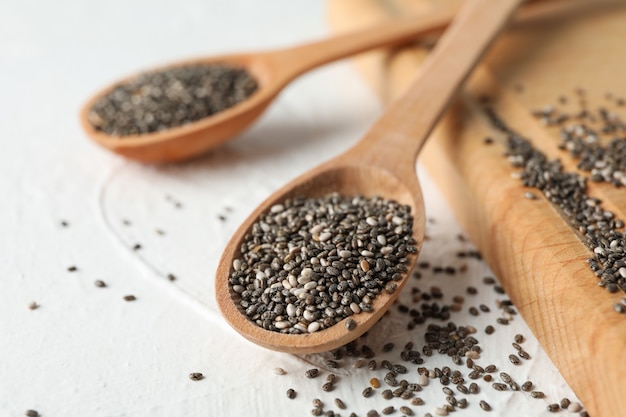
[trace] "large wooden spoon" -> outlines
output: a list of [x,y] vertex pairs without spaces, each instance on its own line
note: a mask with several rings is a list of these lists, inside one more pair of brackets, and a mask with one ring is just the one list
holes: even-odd
[[[355,339],[374,325],[397,298],[399,290],[392,294],[382,293],[375,298],[372,312],[352,315],[357,324],[356,329],[349,331],[342,322],[324,330],[309,334],[293,335],[265,330],[246,318],[236,305],[237,296],[229,286],[228,279],[232,271],[233,261],[239,257],[241,242],[261,213],[268,211],[271,206],[293,197],[319,197],[332,192],[348,195],[382,196],[410,206],[414,217],[413,235],[420,246],[424,236],[424,211],[423,198],[416,175],[415,164],[418,153],[431,131],[466,78],[522,0],[468,0],[424,64],[416,82],[400,100],[394,102],[361,141],[345,153],[300,176],[276,192],[261,204],[236,231],[222,255],[216,276],[215,288],[218,305],[229,324],[250,341],[271,349],[293,353],[312,353],[332,350]],[[408,279],[408,273],[398,284],[400,290]],[[409,270],[414,266],[417,256],[411,256]]]

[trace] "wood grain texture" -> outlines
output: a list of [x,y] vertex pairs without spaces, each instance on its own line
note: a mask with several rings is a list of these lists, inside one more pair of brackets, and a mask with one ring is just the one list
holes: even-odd
[[[592,416],[623,416],[621,401],[626,395],[626,386],[623,382],[626,369],[622,356],[626,349],[626,320],[610,308],[621,297],[596,288],[597,280],[584,261],[591,255],[557,210],[546,199],[528,200],[522,197],[526,189],[510,175],[513,170],[502,154],[503,144],[485,145],[482,138],[497,135],[490,126],[479,103],[481,96],[489,96],[501,117],[551,158],[562,157],[566,170],[575,170],[576,163],[556,147],[559,141],[557,129],[543,127],[528,111],[555,102],[563,93],[572,99],[574,88],[587,88],[589,106],[600,106],[606,91],[626,98],[626,86],[623,82],[623,69],[626,65],[626,56],[621,52],[626,34],[626,11],[621,1],[617,6],[571,14],[565,18],[535,16],[510,30],[493,48],[484,64],[468,82],[464,95],[440,123],[423,151],[421,159],[446,197],[463,227],[478,247],[546,351]],[[360,69],[382,98],[388,100],[402,92],[426,55],[426,49],[415,47],[392,52],[379,51],[357,60]],[[343,30],[415,11],[415,2],[407,0],[330,0],[329,18],[333,27]],[[622,219],[626,218],[626,191],[604,184],[590,183],[588,191]],[[524,92],[516,92],[515,85],[524,84]],[[428,9],[421,3],[420,10]]]

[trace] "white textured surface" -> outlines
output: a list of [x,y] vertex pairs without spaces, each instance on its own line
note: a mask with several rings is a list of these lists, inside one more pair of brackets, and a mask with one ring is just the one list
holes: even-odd
[[[379,396],[365,400],[359,395],[373,374],[382,379],[384,372],[350,368],[351,359],[344,362],[335,391],[326,394],[319,389],[328,371],[315,381],[302,377],[311,364],[323,364],[324,355],[302,358],[268,351],[244,341],[222,322],[212,297],[213,275],[221,252],[234,228],[264,198],[287,180],[343,150],[359,138],[382,109],[348,63],[333,64],[303,77],[289,87],[254,128],[214,153],[188,163],[157,167],[126,161],[92,145],[78,128],[77,113],[82,101],[97,88],[129,72],[181,58],[280,46],[325,36],[323,3],[286,0],[256,1],[65,1],[49,2],[28,0],[17,2],[3,1],[0,16],[0,141],[0,190],[3,196],[0,223],[0,417],[22,415],[26,409],[37,409],[44,417],[309,415],[312,398],[321,397],[330,409],[334,398],[341,397],[359,415],[391,404]],[[553,401],[572,394],[519,317],[487,338],[481,329],[495,320],[494,294],[479,282],[489,272],[481,262],[455,258],[456,251],[470,249],[471,244],[457,242],[458,226],[427,177],[422,175],[429,216],[435,219],[420,259],[437,265],[468,263],[469,273],[452,277],[427,273],[418,283],[424,290],[437,283],[451,295],[462,294],[471,282],[481,290],[478,297],[467,296],[464,311],[451,316],[457,324],[474,324],[485,353],[479,364],[498,363],[521,383],[528,374]],[[545,415],[546,400],[531,400],[526,393],[497,393],[484,382],[479,396],[469,396],[470,407],[454,415],[479,415],[478,398],[491,402],[494,416]],[[366,343],[378,351],[385,341],[423,343],[420,328],[406,333],[406,318],[395,311],[371,331]],[[526,334],[525,347],[534,358],[516,369],[506,360],[514,333]],[[427,405],[412,408],[420,416],[445,400],[440,388],[432,385],[421,394]],[[487,303],[493,310],[476,318],[467,314],[467,306]],[[450,364],[435,356],[425,363],[429,368]],[[202,372],[207,379],[195,382],[188,379],[189,372]],[[289,401],[284,392],[291,386],[299,392],[297,398]],[[279,365],[289,372],[283,376],[274,375],[271,370]],[[97,278],[106,281],[107,289],[93,286]],[[42,306],[31,312],[26,306],[33,300]],[[136,302],[124,302],[126,293],[138,296]],[[398,348],[387,356],[398,363]],[[406,379],[416,381],[415,365]],[[173,284],[166,277],[170,272],[178,278]],[[131,249],[137,242],[143,246],[138,252]],[[410,304],[408,291],[400,299]],[[74,264],[78,272],[66,271]]]

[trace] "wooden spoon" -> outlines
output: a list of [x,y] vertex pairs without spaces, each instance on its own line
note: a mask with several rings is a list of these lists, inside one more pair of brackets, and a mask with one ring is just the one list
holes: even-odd
[[[414,218],[413,235],[420,246],[424,236],[425,221],[423,199],[415,170],[416,158],[427,137],[465,79],[522,0],[468,0],[425,62],[417,80],[401,99],[394,102],[361,141],[345,153],[300,176],[273,194],[258,207],[237,230],[224,251],[217,270],[215,286],[218,305],[229,324],[247,339],[270,349],[300,354],[327,351],[344,345],[369,329],[389,309],[408,279],[410,274],[404,276],[393,294],[381,293],[373,301],[373,312],[352,315],[357,324],[356,330],[348,331],[343,321],[331,327],[311,334],[291,335],[265,330],[252,322],[237,308],[235,301],[237,297],[228,284],[234,260],[240,257],[241,242],[261,213],[268,211],[271,206],[292,197],[319,197],[332,192],[349,195],[379,196],[392,199],[411,206]],[[417,256],[410,256],[409,270],[414,266]]]
[[198,64],[221,63],[244,68],[257,80],[259,87],[254,94],[237,105],[211,116],[186,125],[160,132],[120,137],[111,136],[95,128],[87,117],[95,102],[119,85],[135,77],[131,76],[99,91],[86,102],[80,113],[80,122],[87,135],[98,144],[126,157],[146,162],[167,162],[184,160],[212,149],[230,139],[251,125],[285,86],[299,75],[323,64],[374,48],[403,43],[425,34],[442,29],[453,18],[458,2],[444,2],[441,6],[436,6],[426,14],[392,22],[355,33],[336,37],[310,44],[281,50],[204,58],[181,62],[166,66],[161,69]]

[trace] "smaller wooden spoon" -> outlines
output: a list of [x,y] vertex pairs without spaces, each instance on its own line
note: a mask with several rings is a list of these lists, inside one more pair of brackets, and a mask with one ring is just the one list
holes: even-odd
[[434,7],[428,14],[391,22],[366,30],[296,47],[265,52],[259,52],[203,58],[180,62],[160,68],[162,69],[199,64],[219,63],[246,69],[257,81],[258,89],[254,94],[238,104],[213,115],[189,124],[159,132],[119,137],[111,136],[96,129],[88,119],[88,115],[94,104],[117,86],[135,77],[131,76],[99,91],[86,102],[80,113],[80,122],[87,135],[98,144],[126,157],[145,162],[168,162],[184,160],[215,148],[247,128],[256,120],[284,87],[296,77],[318,66],[374,48],[404,43],[421,35],[442,29],[452,19],[457,8],[455,2],[444,2],[445,6]]
[[[236,306],[237,295],[231,289],[228,282],[234,260],[240,257],[241,242],[261,213],[268,211],[271,206],[292,197],[319,197],[334,191],[344,195],[382,196],[410,206],[414,217],[413,234],[420,247],[424,237],[424,212],[423,199],[415,170],[415,161],[422,146],[438,120],[465,79],[522,0],[468,0],[425,62],[416,82],[400,100],[394,102],[363,139],[348,151],[297,178],[273,194],[254,211],[233,235],[222,256],[216,274],[215,288],[217,301],[222,313],[231,326],[250,341],[271,349],[293,353],[312,353],[332,350],[355,339],[369,329],[389,309],[410,276],[406,273],[393,294],[381,293],[373,301],[373,312],[351,315],[357,324],[356,330],[348,331],[343,321],[331,327],[314,333],[295,335],[265,330],[252,322]],[[409,271],[414,266],[417,256],[410,256]]]

